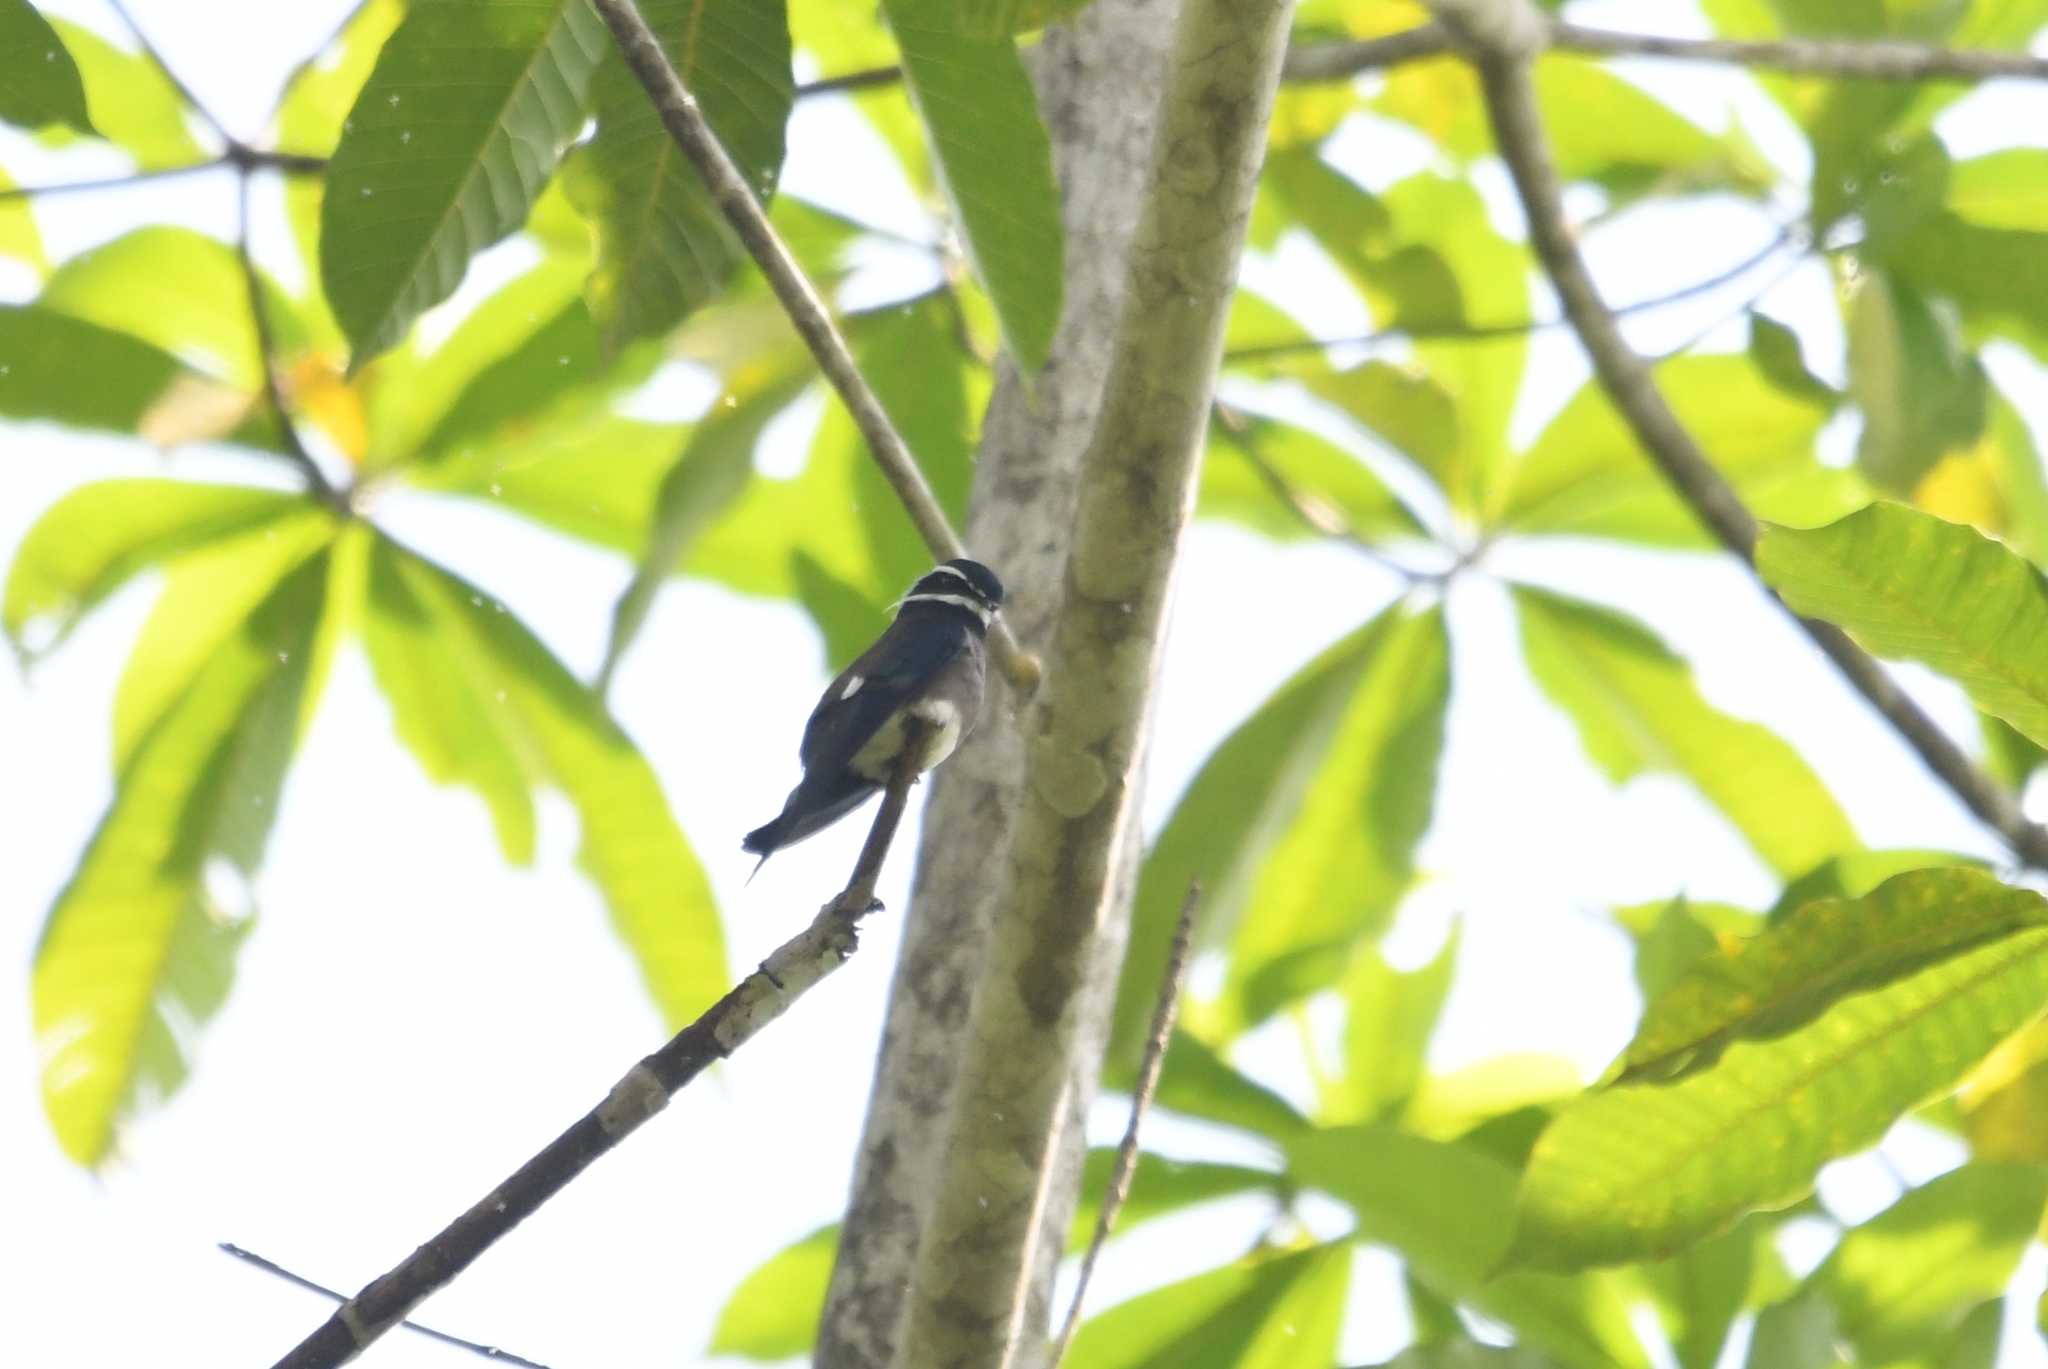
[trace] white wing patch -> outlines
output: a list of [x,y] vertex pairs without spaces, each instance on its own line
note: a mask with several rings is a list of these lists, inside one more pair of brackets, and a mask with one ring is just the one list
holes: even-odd
[[842,702],[854,696],[865,683],[864,678],[856,674],[847,677],[838,694],[838,699]]

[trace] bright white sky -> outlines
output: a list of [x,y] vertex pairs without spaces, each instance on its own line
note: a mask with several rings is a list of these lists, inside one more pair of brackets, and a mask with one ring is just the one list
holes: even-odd
[[[413,1247],[594,1102],[628,1064],[660,1041],[660,1026],[573,860],[574,820],[561,804],[545,807],[537,868],[508,870],[473,797],[431,787],[398,743],[359,653],[342,658],[296,766],[258,893],[262,913],[229,1004],[203,1038],[192,1084],[125,1134],[121,1161],[93,1177],[61,1158],[39,1113],[25,974],[39,922],[108,797],[112,685],[154,588],[121,593],[30,681],[0,669],[0,903],[13,971],[0,977],[0,1285],[14,1290],[0,1344],[8,1361],[47,1366],[268,1362],[326,1315],[327,1305],[214,1252],[228,1239],[350,1291]],[[873,919],[860,958],[428,1304],[426,1322],[557,1366],[696,1363],[728,1291],[766,1256],[835,1215],[843,1201],[896,941],[894,915]],[[1635,1016],[1626,945],[1603,910],[1680,891],[1761,904],[1774,886],[1728,827],[1672,780],[1610,788],[1515,663],[1513,625],[1496,586],[1475,580],[1453,594],[1456,689],[1438,818],[1421,855],[1438,877],[1405,910],[1389,950],[1404,965],[1428,957],[1454,914],[1467,925],[1458,982],[1431,1055],[1445,1069],[1512,1051],[1559,1055],[1589,1078],[1622,1046]],[[738,835],[774,810],[793,777],[795,734],[824,677],[816,638],[795,611],[684,583],[664,594],[616,689],[617,712],[653,762],[726,907],[734,965],[749,965],[794,931],[848,868],[863,825],[851,823],[778,859],[748,888]],[[1873,846],[1944,846],[1996,857],[1993,845],[1726,562],[1589,548],[1502,546],[1488,563],[1638,611],[1695,662],[1710,698],[1795,740]],[[1209,747],[1301,662],[1398,592],[1387,573],[1334,547],[1278,550],[1233,529],[1200,525],[1189,541],[1144,813],[1153,829]],[[471,505],[393,499],[388,523],[500,594],[582,674],[597,661],[623,562]],[[257,135],[281,75],[328,31],[344,5],[217,0],[202,23],[175,0],[137,0],[133,7],[184,77],[238,133]],[[1743,258],[1771,231],[1754,211],[1691,205],[1595,233],[1590,244],[1612,299],[1654,294]],[[164,469],[139,446],[11,427],[0,467],[0,564],[41,511],[80,480]],[[211,177],[38,204],[51,253],[63,256],[152,220],[232,232],[232,181]],[[1138,1231],[1111,1248],[1092,1306],[1217,1264],[1247,1246],[1266,1214],[1249,1199]],[[876,212],[874,150],[820,104],[798,115],[785,190]],[[1407,1338],[1389,1259],[1360,1259],[1347,1361],[1379,1359]],[[1965,154],[2048,124],[2039,91],[1981,93],[1943,124]],[[1331,305],[1312,254],[1286,250],[1245,273],[1330,333],[1363,323]],[[1410,133],[1360,120],[1332,154],[1378,185],[1419,167],[1428,154]],[[1766,305],[1830,356],[1837,335],[1824,275],[1809,266],[1777,286]],[[58,158],[0,132],[0,164],[28,184],[119,172],[119,158],[86,150]],[[1568,340],[1541,339],[1520,428],[1531,433],[1585,375]],[[1849,1221],[1868,1216],[1898,1192],[1882,1164],[1868,1157],[1831,1168],[1822,1192]],[[1641,346],[1670,347],[1722,316],[1763,278],[1632,325]],[[1722,127],[1736,84],[1660,66],[1656,90],[1711,127]],[[1621,3],[1573,11],[1587,20],[1696,33],[1689,7]],[[1162,1118],[1149,1135],[1171,1154],[1252,1156],[1248,1143]],[[2024,359],[2002,353],[1993,368],[2038,427],[2048,430],[2048,387]],[[1908,1134],[1887,1143],[1886,1159],[1917,1180],[1954,1162],[1948,1142]],[[463,1353],[399,1333],[372,1352],[380,1365],[459,1366]],[[1797,175],[1805,171],[1769,106],[1744,100],[1743,121]],[[1959,736],[1974,733],[1959,694],[1917,673],[1908,683]],[[2048,1364],[2022,1317],[2002,1364]],[[902,905],[912,838],[904,837],[882,894]],[[98,0],[48,5],[118,36]],[[647,403],[669,410],[705,400],[679,377]],[[220,459],[173,464],[192,475],[242,477],[249,467]],[[1810,1230],[1787,1239],[1798,1268],[1817,1261],[1825,1239]],[[2025,1312],[2048,1272],[2038,1250],[2021,1272]],[[1252,1041],[1253,1068],[1292,1056],[1291,1041]],[[273,217],[259,246],[286,270],[282,219]],[[1102,1108],[1097,1130],[1114,1136],[1121,1110]]]

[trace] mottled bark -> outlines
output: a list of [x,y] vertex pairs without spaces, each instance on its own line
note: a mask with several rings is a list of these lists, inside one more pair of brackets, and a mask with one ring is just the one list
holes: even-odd
[[967,541],[1015,586],[1011,625],[1047,661],[1046,683],[1028,704],[997,694],[975,744],[950,764],[929,808],[910,925],[894,987],[878,1078],[816,1360],[826,1366],[1036,1364],[1043,1358],[1052,1279],[1076,1196],[1084,1111],[1091,1096],[1135,878],[1135,796],[1172,570],[1192,500],[1204,422],[1286,31],[1287,4],[1099,0],[1072,31],[1053,33],[1037,53],[1041,101],[1055,143],[1069,241],[1066,311],[1050,365],[1027,386],[1005,376],[988,416]]

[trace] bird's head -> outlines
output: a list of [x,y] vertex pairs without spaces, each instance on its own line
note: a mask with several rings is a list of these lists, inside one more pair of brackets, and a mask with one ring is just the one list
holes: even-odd
[[963,610],[974,616],[985,630],[1000,609],[1005,596],[1000,579],[985,564],[966,558],[956,558],[942,563],[919,579],[901,601],[899,607],[926,604]]

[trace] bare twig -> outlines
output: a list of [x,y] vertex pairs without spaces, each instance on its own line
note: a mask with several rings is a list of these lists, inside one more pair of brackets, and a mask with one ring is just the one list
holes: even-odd
[[[1569,317],[1560,317],[1499,324],[1454,323],[1386,328],[1369,333],[1338,338],[1306,339],[1241,347],[1224,353],[1225,363],[1247,362],[1345,346],[1368,346],[1395,341],[1487,340],[1528,335],[1571,325]],[[1656,296],[1643,298],[1612,309],[1618,317],[1650,312],[1715,291],[1759,267],[1784,248],[1797,242],[1804,227],[1800,220],[1782,226],[1768,243],[1743,259],[1709,276]]]
[[146,59],[155,66],[180,97],[214,132],[224,143],[232,145],[237,141],[223,124],[177,74],[154,45],[121,0],[106,0],[132,35]]
[[22,199],[115,189],[156,181],[182,177],[230,166],[229,158],[223,156],[188,165],[130,172],[119,175],[37,186],[12,186],[0,188],[0,202]]
[[881,906],[873,897],[876,881],[915,782],[922,727],[912,719],[906,725],[902,754],[847,886],[820,909],[810,926],[772,953],[760,967],[662,1047],[633,1066],[598,1105],[407,1258],[347,1300],[318,1328],[277,1363],[276,1369],[331,1369],[347,1362],[405,1318],[423,1300],[461,1274],[475,1259],[626,1137],[665,1108],[673,1096],[716,1061],[728,1058],[858,950],[858,921]]
[[1048,1369],[1059,1369],[1076,1329],[1094,1268],[1125,1202],[1138,1159],[1141,1126],[1153,1100],[1172,1033],[1190,959],[1194,922],[1201,892],[1199,883],[1191,881],[1177,920],[1164,967],[1150,1030],[1134,1087],[1131,1114],[1117,1150],[1091,1241],[1081,1264],[1076,1287],[1060,1331],[1046,1362]]
[[[406,1319],[399,1326],[422,1336],[504,1363],[528,1369],[548,1369],[545,1365],[501,1348],[462,1338]],[[227,1254],[303,1289],[337,1302],[345,1301],[346,1295],[311,1280],[251,1251],[229,1242],[220,1242],[217,1247]]]
[[278,424],[286,457],[299,467],[313,496],[340,512],[348,512],[349,497],[330,483],[307,448],[291,417],[276,376],[277,350],[261,275],[255,263],[251,245],[251,176],[244,170],[238,181],[239,213],[236,249],[243,273],[252,323],[257,343],[259,369],[266,402]]
[[[931,551],[941,560],[967,554],[909,449],[856,364],[849,347],[823,301],[777,233],[744,178],[719,141],[632,0],[592,0],[611,32],[627,65],[643,86],[669,135],[699,173],[712,198],[770,284],[825,376],[841,397],[881,471]],[[1026,695],[1035,689],[1040,671],[1037,659],[1022,649],[1005,624],[996,622],[989,633],[992,653],[1014,687]]]
[[[1946,48],[1936,45],[1905,42],[1798,38],[1772,41],[1681,38],[1628,33],[1564,23],[1548,23],[1549,44],[1560,49],[1601,56],[1643,56],[1740,65],[1808,75],[1904,82],[1938,78],[1975,82],[2001,78],[2048,79],[2048,59],[2026,53]],[[1293,81],[1339,81],[1386,66],[1443,55],[1457,49],[1456,41],[1442,23],[1430,23],[1385,38],[1304,45],[1289,56],[1286,74]]]
[[1662,57],[1767,68],[1791,73],[1900,82],[1942,78],[1974,82],[2001,78],[2048,79],[2048,59],[2020,52],[1946,48],[1938,45],[1905,42],[1800,38],[1774,41],[1676,38],[1618,32],[1557,22],[1552,29],[1553,42],[1560,48],[1597,55]]
[[[1542,126],[1529,66],[1548,32],[1546,22],[1527,0],[1431,0],[1440,20],[1456,28],[1463,43],[1474,54],[1495,139],[1522,199],[1534,246],[1608,396],[1675,491],[1722,543],[1753,568],[1758,526],[1755,518],[1678,419],[1658,389],[1649,364],[1629,346],[1592,280],[1565,219],[1559,182]],[[1794,617],[1805,632],[1952,792],[2029,864],[2048,870],[2048,830],[2026,819],[2015,798],[1976,766],[1875,660],[1832,623]]]

